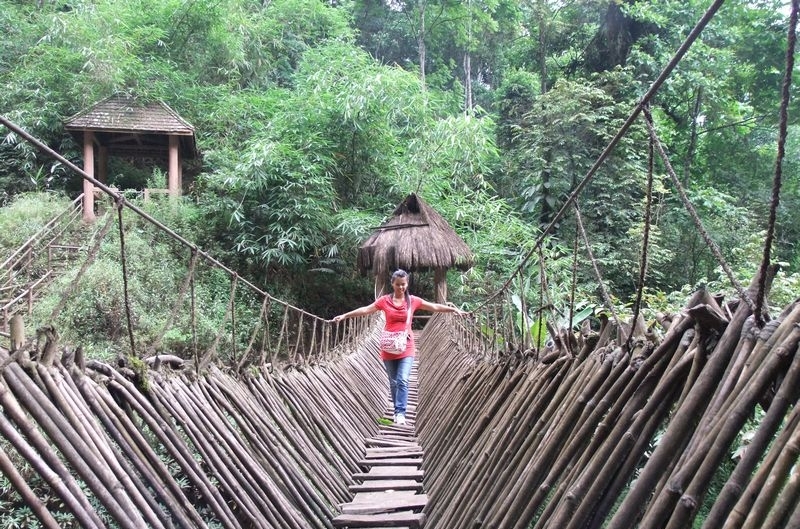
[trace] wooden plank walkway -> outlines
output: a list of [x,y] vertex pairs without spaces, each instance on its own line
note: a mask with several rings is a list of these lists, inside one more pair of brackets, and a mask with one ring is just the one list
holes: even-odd
[[[364,471],[352,474],[357,484],[348,487],[354,496],[351,502],[339,505],[341,513],[332,520],[333,525],[340,528],[415,529],[424,527],[427,518],[422,511],[427,502],[422,483],[424,472],[421,468],[424,452],[416,440],[415,425],[417,398],[417,366],[416,361],[411,372],[406,425],[381,425],[378,434],[372,438],[365,439],[366,450],[365,457],[358,462]],[[391,420],[393,416],[392,404],[388,402],[384,418]]]

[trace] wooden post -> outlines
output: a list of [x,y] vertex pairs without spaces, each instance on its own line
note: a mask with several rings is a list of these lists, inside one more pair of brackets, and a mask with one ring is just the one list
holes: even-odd
[[[94,205],[94,185],[87,179],[83,179],[83,220],[86,222],[92,222],[95,220]],[[84,133],[84,172],[89,176],[94,178],[94,147],[93,149],[94,136],[93,132],[86,130]]]
[[14,352],[22,348],[25,342],[25,337],[24,322],[22,318],[19,314],[12,316],[10,323],[10,343],[11,341],[10,351]]
[[434,273],[435,289],[435,303],[446,303],[447,299],[446,268],[436,268]]
[[169,156],[168,179],[168,188],[170,197],[177,197],[181,195],[181,182],[178,135],[169,135]]

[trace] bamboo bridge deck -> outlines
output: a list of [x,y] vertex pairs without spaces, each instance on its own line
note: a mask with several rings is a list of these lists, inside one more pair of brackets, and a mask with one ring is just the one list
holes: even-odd
[[[357,483],[349,487],[354,496],[351,502],[340,505],[341,513],[333,519],[333,526],[351,528],[384,528],[389,527],[411,529],[424,527],[426,516],[422,511],[427,503],[427,496],[423,492],[424,471],[421,470],[424,452],[416,437],[415,424],[417,397],[418,364],[414,363],[410,377],[409,402],[406,425],[383,424],[378,434],[365,440],[365,457],[358,463],[366,472],[355,473],[352,477]],[[382,419],[388,420],[392,418],[392,403],[387,400],[387,409]]]

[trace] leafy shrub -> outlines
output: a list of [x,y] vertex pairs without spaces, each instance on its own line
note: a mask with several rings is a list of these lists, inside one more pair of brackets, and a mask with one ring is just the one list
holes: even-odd
[[64,195],[46,192],[33,192],[16,195],[11,203],[0,209],[0,252],[4,255],[10,254],[48,223],[56,213],[63,211],[68,207],[70,201]]

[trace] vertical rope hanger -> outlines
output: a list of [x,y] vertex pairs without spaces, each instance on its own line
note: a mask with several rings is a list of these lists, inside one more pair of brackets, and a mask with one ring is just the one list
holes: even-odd
[[747,303],[751,310],[755,311],[755,305],[752,299],[736,279],[730,267],[721,252],[718,246],[713,240],[708,232],[705,228],[696,210],[689,199],[684,188],[676,174],[655,130],[651,115],[645,112],[645,120],[650,136],[667,172],[695,226],[709,249],[726,274],[730,282],[733,286],[742,300]]
[[[539,273],[539,307],[537,313],[537,326],[536,345],[538,349],[542,336],[542,324],[545,307],[545,298],[547,290],[546,285],[544,256],[542,247],[540,244],[538,248],[539,264],[540,268]],[[553,339],[556,340],[558,337],[554,335]]]
[[[520,307],[520,327],[521,337],[520,335],[521,349],[523,350],[527,349],[531,339],[530,332],[529,313],[526,301],[526,282],[521,273],[518,274],[519,286],[519,292],[518,292]],[[516,340],[513,314],[510,320],[512,322],[510,330],[512,335],[507,340],[510,344]]]
[[269,304],[269,295],[264,295],[258,318],[258,320],[254,326],[250,336],[249,340],[241,357],[235,368],[236,372],[240,373],[245,366],[248,358],[252,352],[253,346],[258,335],[261,330],[262,324],[267,316],[266,315]]
[[[199,376],[200,370],[200,360],[198,346],[197,328],[196,307],[195,284],[195,278],[193,273],[190,277],[191,323],[192,339],[193,352],[194,360],[195,374]],[[194,259],[197,252],[196,248],[191,248],[192,259]]]
[[598,282],[602,297],[605,304],[611,313],[617,328],[623,331],[620,321],[607,289],[589,241],[582,220],[578,199],[574,200],[574,206],[576,218],[576,224],[581,236],[581,238],[586,248],[588,257],[589,257],[595,277]]
[[[631,344],[639,315],[641,306],[641,302],[648,263],[648,255],[650,231],[653,179],[654,157],[654,142],[651,136],[648,147],[648,170],[646,192],[646,199],[642,245],[640,260],[638,283],[631,324],[631,330],[628,334],[625,346],[626,350],[630,351]],[[644,110],[645,119],[651,119],[649,105]]]
[[164,337],[169,328],[173,324],[177,317],[179,312],[184,306],[186,294],[190,284],[193,280],[198,257],[196,252],[191,252],[188,270],[185,280],[181,286],[175,301],[169,314],[160,331],[147,348],[148,354],[154,354],[161,345]]
[[[577,270],[579,243],[579,230],[576,219],[573,247],[573,258],[571,274],[571,281],[568,325],[570,333],[572,333],[574,325],[574,318],[575,298],[577,286]],[[574,356],[574,351],[572,351],[572,343],[571,339],[568,343],[568,348]]]
[[128,286],[127,268],[125,248],[125,243],[123,219],[123,214],[124,200],[121,196],[115,201],[115,206],[117,210],[119,232],[120,238],[120,250],[122,271],[124,303],[126,315],[128,335],[131,348],[131,355],[135,355],[135,346],[130,305]]
[[218,356],[217,350],[222,337],[225,332],[225,328],[230,317],[232,321],[231,325],[232,329],[232,341],[231,348],[233,361],[232,365],[236,366],[235,331],[235,307],[236,295],[239,277],[237,273],[232,273],[230,277],[231,283],[229,298],[224,315],[220,323],[214,340],[210,346],[203,354],[199,362],[201,368],[203,368],[214,358]]
[[238,274],[234,274],[231,279],[232,285],[231,289],[232,289],[230,300],[231,328],[231,347],[232,361],[233,365],[237,365],[236,330],[236,289],[238,282]]
[[780,109],[779,133],[768,225],[764,246],[763,256],[759,271],[758,282],[758,288],[754,310],[757,327],[763,327],[764,323],[763,305],[765,296],[767,269],[769,265],[772,244],[774,237],[777,210],[779,203],[782,178],[782,163],[785,156],[785,145],[787,133],[788,108],[794,63],[794,55],[796,44],[796,33],[800,0],[792,0],[792,4],[787,41],[786,62]]

